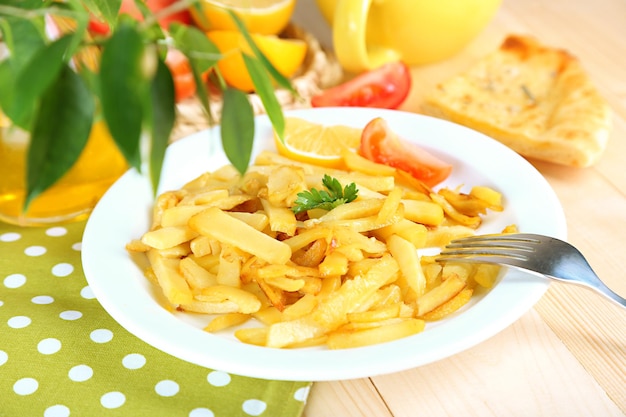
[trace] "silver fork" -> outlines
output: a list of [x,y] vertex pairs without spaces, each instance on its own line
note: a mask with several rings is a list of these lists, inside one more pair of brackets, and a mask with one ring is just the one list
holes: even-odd
[[626,308],[626,299],[615,293],[600,280],[580,251],[570,244],[556,238],[535,234],[519,234],[510,234],[479,235],[454,240],[444,248],[437,259],[471,262],[502,264],[540,274],[552,279],[581,285],[596,291],[621,306]]

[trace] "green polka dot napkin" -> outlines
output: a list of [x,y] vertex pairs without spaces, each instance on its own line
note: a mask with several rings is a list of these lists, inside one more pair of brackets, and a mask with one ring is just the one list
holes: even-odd
[[292,417],[301,416],[311,383],[262,380],[234,375],[197,366],[178,359],[151,347],[127,332],[106,313],[90,291],[82,271],[80,258],[81,238],[85,224],[83,222],[45,228],[22,228],[0,223],[0,417],[52,417],[85,416],[163,417],[277,416]]

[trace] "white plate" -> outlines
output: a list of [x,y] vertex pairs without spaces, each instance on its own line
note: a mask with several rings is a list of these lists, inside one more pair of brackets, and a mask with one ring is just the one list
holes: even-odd
[[[200,315],[167,311],[162,306],[162,294],[141,274],[144,260],[132,258],[123,247],[132,239],[140,237],[149,227],[152,202],[150,187],[146,179],[133,171],[128,171],[102,198],[90,217],[83,238],[82,255],[84,271],[92,291],[108,313],[130,332],[151,345],[181,359],[206,367],[242,375],[269,379],[313,381],[357,378],[398,371],[430,363],[458,353],[487,339],[517,320],[542,296],[549,284],[546,280],[517,271],[508,271],[490,292],[474,297],[470,305],[450,318],[431,324],[420,334],[397,341],[360,348],[334,351],[323,348],[277,349],[247,345],[237,341],[230,333],[215,335],[201,331],[207,320]],[[560,203],[544,178],[525,160],[498,142],[467,128],[437,119],[404,112],[373,109],[343,108],[292,111],[288,114],[327,124],[345,124],[362,127],[375,116],[383,117],[400,136],[416,142],[454,165],[453,173],[443,185],[458,186],[487,185],[501,191],[505,198],[505,212],[488,214],[478,233],[499,232],[505,225],[516,224],[522,232],[539,233],[566,239],[566,227]],[[170,146],[165,160],[161,190],[175,189],[206,171],[211,171],[227,163],[220,144],[218,128],[195,134]],[[273,149],[272,131],[267,117],[258,117],[254,150]]]

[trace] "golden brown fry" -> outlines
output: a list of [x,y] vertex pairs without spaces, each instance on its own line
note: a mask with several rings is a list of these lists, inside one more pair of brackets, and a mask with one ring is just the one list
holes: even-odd
[[267,198],[272,205],[276,207],[291,207],[298,193],[307,189],[304,176],[304,171],[300,168],[289,166],[279,166],[270,172],[267,183]]
[[333,251],[325,257],[325,258],[319,265],[319,273],[322,277],[335,276],[341,276],[346,274],[348,270],[348,258],[342,253],[337,251]]
[[372,236],[373,235],[382,241],[386,241],[388,237],[395,234],[411,242],[417,249],[427,247],[428,228],[424,225],[412,221],[405,218],[398,222],[381,228],[376,230],[372,231]]
[[188,241],[198,236],[198,233],[186,226],[173,226],[171,227],[166,227],[146,232],[141,239],[142,243],[156,249],[167,249]]
[[422,317],[425,314],[433,310],[437,307],[446,302],[456,295],[466,286],[466,282],[458,277],[453,275],[441,282],[441,284],[433,288],[417,299],[417,306],[418,310],[417,313],[418,317]]
[[313,242],[306,250],[301,250],[294,252],[292,257],[292,261],[298,265],[306,267],[316,267],[320,264],[324,257],[328,246],[325,239],[318,239]]
[[185,257],[179,261],[179,269],[182,275],[185,279],[192,290],[200,289],[215,285],[217,284],[217,276],[201,266],[191,257]]
[[241,271],[243,263],[246,259],[244,254],[235,247],[228,244],[223,244],[222,249],[219,255],[219,267],[216,278],[218,283],[221,284],[236,287],[241,286]]
[[303,279],[297,279],[285,277],[270,277],[263,279],[267,284],[272,286],[280,290],[288,292],[293,292],[300,291],[304,287],[305,283]]
[[178,204],[178,206],[193,205],[206,205],[225,199],[230,195],[227,189],[207,190],[201,189],[195,192],[190,192],[182,198]]
[[200,292],[193,297],[197,300],[212,303],[232,302],[236,304],[238,308],[237,312],[249,314],[257,312],[261,307],[261,302],[255,295],[250,292],[243,289],[233,287],[226,285],[215,285],[209,287],[203,288]]
[[402,202],[404,206],[404,217],[409,220],[429,226],[438,226],[444,221],[444,211],[441,206],[441,205],[436,202],[430,202],[424,201],[403,199]]
[[495,211],[503,211],[502,199],[502,195],[498,192],[489,187],[481,186],[473,186],[470,192],[470,195],[479,199],[486,203],[488,208]]
[[297,224],[295,215],[293,211],[286,207],[278,207],[274,205],[267,200],[261,199],[262,206],[269,219],[270,230],[284,233],[289,236],[295,235]]
[[213,240],[209,237],[205,236],[198,236],[190,241],[190,250],[194,255],[199,257],[207,255],[214,253],[214,247],[212,244]]
[[285,240],[281,243],[288,245],[292,252],[299,250],[320,239],[330,240],[333,234],[332,228],[322,226],[309,229],[301,230],[298,234]]
[[383,205],[377,215],[377,219],[379,223],[384,223],[388,222],[392,215],[397,212],[403,193],[401,188],[397,187],[390,192],[385,200]]
[[465,288],[449,300],[445,302],[429,312],[423,315],[422,318],[427,321],[431,321],[440,320],[446,317],[455,312],[469,302],[473,293],[473,289],[469,288]]
[[375,216],[381,209],[385,201],[383,197],[379,199],[372,199],[356,200],[347,204],[343,204],[330,211],[325,215],[315,221],[310,221],[304,225],[307,226],[314,226],[318,224],[326,222],[330,223],[345,220],[360,219],[362,218]]
[[162,290],[169,302],[173,305],[185,304],[192,302],[193,296],[190,288],[185,279],[180,273],[178,268],[179,260],[169,258],[165,258],[159,254],[157,250],[152,249],[147,252],[147,256],[153,271]]
[[283,320],[283,316],[281,311],[280,311],[275,307],[270,305],[261,309],[257,312],[252,314],[253,317],[258,320],[265,325],[269,325]]
[[430,196],[433,201],[437,203],[450,218],[462,225],[470,227],[474,229],[478,228],[482,221],[478,215],[474,216],[469,216],[464,214],[460,212],[456,209],[447,201],[445,197],[439,194],[435,193],[431,193]]
[[134,239],[129,242],[125,245],[126,250],[133,252],[146,252],[151,249],[151,247],[142,242],[140,239]]
[[415,293],[418,297],[425,293],[426,285],[426,280],[415,248],[412,243],[396,235],[391,235],[387,242],[389,250],[392,255],[398,262],[402,274],[406,280],[409,286]]
[[231,216],[251,226],[257,230],[262,231],[266,228],[269,224],[268,214],[260,212],[248,213],[250,212],[236,212],[226,212]]
[[442,280],[445,280],[452,276],[455,276],[463,281],[467,282],[468,280],[475,270],[476,264],[459,262],[448,261],[443,265],[442,270]]
[[338,332],[330,333],[326,343],[329,348],[334,349],[340,349],[351,348],[392,341],[422,332],[425,326],[424,320],[410,318],[389,324],[358,331],[346,332]]
[[215,317],[211,320],[204,330],[210,332],[215,332],[219,331],[236,326],[240,325],[248,321],[252,317],[248,314],[240,313],[229,313]]
[[187,303],[181,304],[178,306],[178,310],[182,311],[205,314],[222,314],[235,313],[240,311],[239,306],[235,302],[227,300],[218,302],[205,301],[193,299],[193,300]]
[[347,317],[349,322],[375,322],[392,318],[398,318],[401,310],[401,303],[396,303],[381,307],[377,309],[359,312],[348,313]]
[[472,277],[476,283],[480,285],[485,288],[492,288],[495,284],[501,270],[500,266],[496,264],[480,264],[476,266],[476,269]]
[[315,296],[308,294],[300,298],[299,300],[285,308],[282,313],[282,320],[293,320],[308,314],[316,307],[319,301]]
[[158,249],[160,255],[167,258],[172,258],[179,259],[188,255],[191,251],[190,247],[190,243],[191,242],[187,241],[172,247],[167,248],[163,249]]
[[266,342],[268,329],[266,328],[243,328],[243,329],[236,330],[234,334],[236,338],[245,343],[255,345],[261,346],[265,346]]
[[271,285],[261,278],[257,278],[256,282],[269,301],[271,305],[275,307],[278,311],[282,312],[285,308],[287,304],[287,299],[286,295],[284,291]]
[[446,188],[438,190],[438,194],[442,196],[460,213],[467,216],[475,217],[486,213],[488,206],[487,202],[468,194],[462,193],[457,190],[454,191]]
[[150,230],[154,230],[156,228],[161,227],[162,213],[168,208],[176,206],[180,200],[181,196],[181,192],[175,192],[169,191],[157,196],[153,210],[153,218],[152,225]]
[[189,222],[189,227],[202,235],[209,236],[239,248],[244,251],[265,260],[270,263],[284,264],[291,258],[291,249],[288,245],[273,238],[257,230],[245,223],[230,216],[218,208],[212,207],[192,217]]
[[435,229],[428,230],[426,238],[426,242],[424,247],[443,247],[450,243],[451,240],[474,235],[474,230],[470,227],[458,225],[451,226],[441,226]]

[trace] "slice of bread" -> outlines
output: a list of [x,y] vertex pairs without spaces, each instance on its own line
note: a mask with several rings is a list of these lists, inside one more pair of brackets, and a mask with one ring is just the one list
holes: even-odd
[[605,149],[612,126],[612,111],[605,99],[600,95],[577,59],[566,51],[543,46],[535,39],[524,36],[511,35],[506,38],[500,48],[481,60],[466,72],[450,79],[437,86],[434,92],[424,102],[422,108],[423,113],[452,121],[480,131],[505,144],[523,156],[574,167],[586,167],[596,163]]

